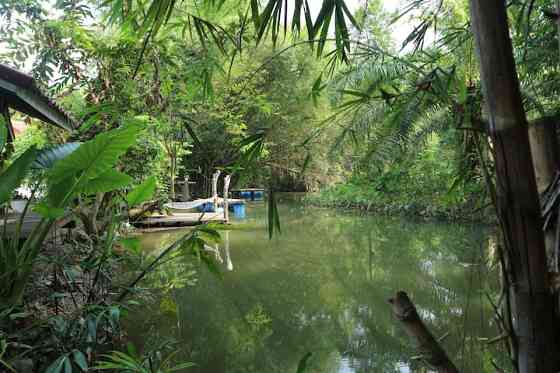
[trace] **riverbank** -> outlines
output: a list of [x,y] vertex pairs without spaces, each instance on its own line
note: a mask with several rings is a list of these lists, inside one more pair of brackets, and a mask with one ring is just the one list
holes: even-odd
[[466,222],[493,223],[495,219],[491,205],[483,201],[480,193],[470,193],[454,194],[438,191],[409,193],[401,192],[384,192],[375,190],[369,186],[347,183],[334,186],[315,193],[310,193],[301,200],[308,205],[348,210],[356,210],[364,212],[392,216],[417,217],[427,219]]

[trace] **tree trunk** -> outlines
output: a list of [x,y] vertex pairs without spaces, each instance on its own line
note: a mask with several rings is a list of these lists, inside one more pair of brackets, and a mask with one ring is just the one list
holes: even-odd
[[493,141],[497,173],[498,211],[511,271],[511,292],[513,296],[515,325],[514,336],[518,345],[517,368],[520,373],[551,373],[556,371],[556,346],[552,297],[549,289],[546,256],[539,203],[527,131],[527,123],[523,107],[508,26],[505,0],[470,0],[472,25],[480,61],[481,75],[489,117],[489,131]]
[[543,118],[529,124],[529,138],[537,187],[539,195],[545,190],[555,178],[558,167],[558,143],[557,139],[555,118]]
[[[559,158],[558,151],[558,142],[556,132],[556,118],[553,117],[549,118],[542,118],[529,124],[529,138],[536,181],[539,197],[544,192],[555,179],[558,168],[558,162]],[[549,265],[555,262],[556,232],[556,226],[552,225],[544,232],[545,244]]]

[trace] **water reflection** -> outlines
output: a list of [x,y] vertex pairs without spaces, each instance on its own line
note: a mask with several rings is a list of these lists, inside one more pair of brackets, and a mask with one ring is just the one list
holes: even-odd
[[[487,346],[478,339],[494,337],[490,308],[486,302],[484,291],[492,291],[494,286],[484,255],[487,243],[487,232],[477,227],[432,223],[417,224],[401,220],[343,214],[330,210],[306,209],[294,204],[281,206],[283,235],[269,241],[265,227],[265,210],[261,207],[248,208],[248,216],[255,229],[223,232],[223,244],[213,249],[222,260],[220,277],[203,268],[199,270],[197,286],[174,287],[158,304],[151,305],[152,312],[132,315],[139,331],[151,326],[158,330],[156,338],[172,336],[182,342],[181,358],[197,362],[197,367],[189,371],[199,373],[232,372],[296,372],[298,362],[308,352],[314,353],[309,362],[311,372],[426,372],[419,360],[410,359],[415,353],[403,331],[391,315],[387,299],[399,289],[406,289],[436,336],[448,335],[442,343],[463,372],[493,372],[490,361],[497,353],[496,346]],[[144,237],[145,246],[162,245],[174,237],[149,235]],[[171,309],[175,312],[162,312],[162,302]]]

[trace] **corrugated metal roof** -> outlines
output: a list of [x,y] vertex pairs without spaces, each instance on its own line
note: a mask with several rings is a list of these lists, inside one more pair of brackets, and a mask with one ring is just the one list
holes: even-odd
[[34,78],[10,67],[0,63],[0,96],[4,99],[8,106],[16,110],[46,122],[65,129],[70,130],[75,129],[75,121],[72,117],[49,98],[36,82]]

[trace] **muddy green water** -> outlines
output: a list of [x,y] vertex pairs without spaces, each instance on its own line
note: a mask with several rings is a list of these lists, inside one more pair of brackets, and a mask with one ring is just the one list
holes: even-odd
[[[491,320],[491,312],[485,294],[495,288],[493,271],[488,263],[488,230],[477,226],[416,222],[303,207],[297,203],[282,203],[281,208],[282,234],[270,241],[266,229],[266,210],[264,205],[250,205],[240,228],[221,233],[225,241],[219,245],[218,265],[221,278],[188,257],[180,256],[152,278],[148,285],[161,289],[153,299],[149,300],[130,315],[128,328],[131,339],[142,347],[149,348],[173,339],[179,352],[176,356],[179,360],[196,362],[197,366],[187,371],[199,373],[242,372],[296,372],[299,360],[309,352],[314,355],[308,360],[309,372],[427,372],[422,364],[410,357],[417,355],[399,324],[392,315],[387,299],[400,289],[406,290],[416,304],[422,316],[437,336],[449,335],[441,342],[463,372],[493,372],[490,360],[501,354],[495,345],[488,346],[482,339],[496,336]],[[151,233],[141,236],[146,252],[161,250],[182,232]]]

